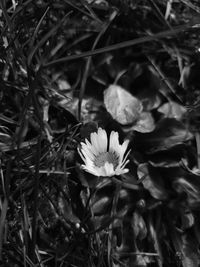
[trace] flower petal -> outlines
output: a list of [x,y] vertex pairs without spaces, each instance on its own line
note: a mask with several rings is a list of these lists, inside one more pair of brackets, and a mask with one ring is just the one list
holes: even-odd
[[129,169],[128,168],[122,169],[120,168],[115,170],[115,174],[118,175],[124,174],[129,172]]
[[128,146],[129,142],[129,140],[125,140],[121,146],[121,153],[123,156]]
[[111,176],[115,175],[114,168],[113,164],[108,162],[106,162],[104,166],[105,170],[106,176]]
[[112,131],[110,135],[109,146],[109,151],[112,152],[118,152],[119,142],[119,136],[118,132],[116,132]]
[[98,176],[100,175],[97,175],[97,171],[93,168],[88,168],[87,166],[83,165],[82,164],[82,168],[86,171],[96,176]]
[[82,148],[81,149],[83,154],[83,150],[85,154],[84,155],[85,157],[89,157],[93,162],[95,158],[95,156],[86,144],[82,144]]
[[89,148],[91,152],[95,155],[97,155],[99,153],[97,149],[86,139],[85,138],[85,142],[88,148],[88,150]]
[[77,149],[79,154],[81,157],[84,162],[85,160],[85,159],[82,153],[80,148],[78,147]]
[[[112,131],[109,138],[109,150],[108,147],[108,138],[107,134],[105,130],[100,127],[97,132],[91,133],[90,138],[91,143],[85,138],[85,143],[81,141],[81,148],[78,148],[78,152],[85,164],[81,167],[86,171],[96,176],[109,176],[119,175],[128,172],[129,170],[128,168],[124,168],[129,161],[127,158],[130,152],[129,150],[125,155],[126,150],[128,146],[129,142],[128,140],[124,141],[122,145],[119,144],[119,136],[118,132]],[[96,166],[95,163],[99,156],[102,157],[105,153],[104,165],[100,167]],[[114,158],[109,157],[109,152],[116,156],[116,163]]]
[[90,160],[92,163],[94,160],[94,155],[92,154],[88,151],[87,151],[86,147],[85,149],[82,149],[81,152],[85,159],[86,160]]
[[[126,154],[124,158],[123,156],[123,160],[122,158],[121,162],[119,162],[119,166],[122,166],[120,167],[125,166],[129,161],[128,159],[128,162],[126,160],[128,156],[129,155],[131,150],[129,150]],[[126,162],[126,163],[125,164],[125,162]]]
[[108,139],[107,134],[105,130],[101,128],[99,128],[98,131],[98,136],[99,152],[102,153],[107,151],[107,149]]
[[99,152],[99,148],[100,150],[98,140],[98,136],[96,132],[92,132],[94,133],[91,133],[90,137],[92,146],[93,146],[95,150]]

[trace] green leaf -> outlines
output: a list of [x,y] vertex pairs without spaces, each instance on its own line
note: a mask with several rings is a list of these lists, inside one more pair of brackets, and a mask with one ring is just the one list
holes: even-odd
[[195,267],[199,266],[200,261],[199,257],[199,253],[197,249],[198,245],[194,238],[194,237],[189,234],[184,234],[182,237],[182,255],[183,253],[182,261],[183,267]]
[[176,179],[173,184],[174,189],[179,193],[185,192],[187,194],[187,198],[186,199],[189,205],[190,206],[199,207],[200,205],[200,187],[199,176],[197,181],[194,175],[193,175],[193,179],[187,176],[185,177],[181,177]]
[[136,239],[137,237],[141,240],[144,240],[142,239],[146,238],[147,234],[147,229],[146,224],[143,218],[138,212],[134,212],[133,215],[132,220],[132,224],[133,230],[135,234]]
[[143,163],[138,166],[137,172],[139,179],[143,179],[142,182],[143,185],[145,189],[149,191],[149,192],[155,199],[164,200],[168,198],[168,194],[166,190],[162,181],[162,178],[156,170],[156,168],[154,168],[150,165],[147,163]]
[[142,151],[146,151],[148,153],[154,153],[167,150],[175,146],[183,144],[187,141],[192,139],[193,137],[192,133],[187,129],[185,127],[182,123],[175,119],[169,118],[165,118],[158,122],[156,127],[155,130],[149,133],[145,133],[144,135],[139,135],[137,140],[137,136],[136,135],[135,142],[136,146],[140,148]]

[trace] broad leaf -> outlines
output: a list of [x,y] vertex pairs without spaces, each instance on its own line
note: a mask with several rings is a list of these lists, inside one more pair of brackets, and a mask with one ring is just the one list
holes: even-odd
[[168,102],[162,105],[158,110],[159,112],[163,113],[165,117],[170,118],[181,119],[182,117],[186,112],[187,111],[186,108],[179,104],[175,102],[171,101],[172,102]]
[[164,189],[164,185],[162,182],[162,178],[156,170],[156,168],[154,168],[150,165],[147,163],[142,163],[144,164],[140,164],[138,167],[137,173],[139,178],[142,179],[142,183],[145,189],[147,189],[152,196],[153,197],[156,199],[162,200],[167,199],[168,195],[168,194],[165,188]]
[[187,194],[187,201],[190,207],[191,206],[196,207],[200,207],[200,187],[199,176],[197,181],[193,175],[193,179],[189,179],[189,177],[184,177],[186,178],[181,177],[177,179],[177,180],[173,182],[173,186],[178,193],[182,193],[183,192]]
[[121,124],[125,125],[133,123],[138,120],[139,117],[143,107],[141,102],[124,89],[121,87],[117,85],[110,85],[104,92],[104,103],[107,110],[110,113],[114,120],[118,121]]
[[111,196],[108,196],[106,195],[96,201],[94,203],[92,206],[92,210],[95,215],[102,215],[108,213],[109,209],[110,209],[109,204],[113,203],[111,202],[112,200]]
[[139,131],[137,132],[145,133],[152,132],[154,130],[155,126],[154,120],[150,112],[142,112],[137,122],[132,128],[132,130]]
[[141,239],[139,240],[144,240],[142,239],[146,238],[147,234],[147,229],[146,224],[143,218],[138,212],[134,212],[133,214],[132,221],[132,225],[135,236],[135,237]]
[[189,132],[188,128],[187,130],[183,124],[175,119],[172,119],[166,118],[157,123],[157,125],[154,131],[149,133],[144,133],[146,134],[136,136],[135,139],[135,143],[136,147],[137,147],[143,151],[145,151],[148,153],[155,153],[155,152],[167,150],[173,147],[178,145],[182,145],[185,142],[193,138],[193,136],[191,132]]

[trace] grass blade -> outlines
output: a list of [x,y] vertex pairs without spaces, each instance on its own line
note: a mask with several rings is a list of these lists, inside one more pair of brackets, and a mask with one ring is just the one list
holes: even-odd
[[48,63],[44,64],[44,67],[48,67],[62,62],[79,59],[84,57],[93,56],[99,54],[106,53],[104,52],[109,52],[120,49],[140,44],[157,40],[164,38],[170,37],[179,33],[185,31],[191,30],[195,28],[200,28],[200,24],[187,24],[179,26],[173,28],[173,30],[168,30],[157,33],[150,36],[141,37],[136,39],[126,41],[105,47],[96,49],[91,51],[87,51],[82,53],[78,55],[73,55],[65,57],[52,61]]

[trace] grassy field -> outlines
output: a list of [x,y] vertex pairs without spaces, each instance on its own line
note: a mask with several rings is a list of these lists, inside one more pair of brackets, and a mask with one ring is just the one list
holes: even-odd
[[0,210],[0,266],[5,267],[136,267],[196,267],[200,266],[200,63],[200,4],[198,0],[47,0],[0,0],[0,7]]

